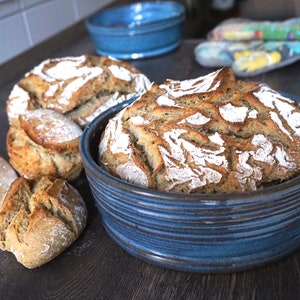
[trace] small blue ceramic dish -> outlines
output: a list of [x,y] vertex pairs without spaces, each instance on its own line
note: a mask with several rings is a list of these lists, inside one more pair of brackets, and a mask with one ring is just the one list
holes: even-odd
[[142,2],[103,10],[87,19],[86,24],[87,29],[99,55],[108,55],[120,59],[134,59],[159,55],[170,51],[177,47],[180,43],[185,15],[185,9],[183,5],[174,1],[161,1],[156,2]]
[[[80,149],[88,181],[105,228],[113,240],[129,253],[144,260],[166,267],[179,270],[207,273],[225,272],[243,270],[263,265],[277,260],[300,248],[300,176],[283,183],[249,193],[204,195],[200,194],[180,194],[160,192],[135,186],[112,176],[102,166],[97,164],[98,147],[101,135],[109,119],[131,102],[133,98],[108,110],[98,117],[85,129],[81,140]],[[292,97],[299,102],[299,98]]]

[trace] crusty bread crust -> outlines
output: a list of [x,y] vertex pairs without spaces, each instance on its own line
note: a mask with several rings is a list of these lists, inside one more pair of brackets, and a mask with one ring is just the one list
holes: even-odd
[[87,210],[84,202],[77,190],[64,180],[47,177],[43,177],[38,180],[28,180],[23,177],[20,177],[12,183],[7,193],[0,211],[0,248],[13,253],[19,262],[28,268],[36,268],[50,261],[61,253],[77,239],[85,227],[87,218]]
[[108,108],[130,98],[137,93],[142,93],[149,88],[151,83],[147,77],[129,63],[102,56],[83,55],[78,57],[69,57],[49,59],[44,61],[29,72],[13,87],[6,106],[10,126],[7,136],[6,144],[10,164],[22,176],[18,178],[16,172],[4,161],[0,161],[1,171],[7,172],[6,177],[1,178],[0,187],[0,248],[14,253],[18,261],[28,268],[37,267],[54,258],[70,245],[81,234],[86,222],[86,207],[78,192],[64,180],[74,180],[80,175],[83,166],[79,150],[79,143],[83,128],[102,112]]
[[47,109],[51,109],[69,116],[83,128],[88,124],[99,114],[106,109],[131,97],[135,94],[144,92],[150,85],[149,79],[143,74],[129,63],[102,56],[83,55],[76,57],[65,57],[45,60],[24,76],[13,88],[7,102],[7,112],[10,124],[12,124],[17,121],[19,116],[27,111],[40,108]]
[[42,62],[22,78],[14,87],[10,94],[6,108],[10,126],[7,137],[7,148],[11,163],[20,175],[31,179],[43,176],[54,176],[69,180],[75,180],[82,171],[82,162],[79,152],[79,142],[82,129],[101,113],[110,107],[130,98],[137,93],[142,93],[150,87],[150,81],[146,76],[129,63],[102,56],[83,55],[76,57],[68,57],[48,59]]
[[105,165],[113,175],[138,185],[163,191],[190,193],[225,193],[251,191],[263,186],[283,181],[298,175],[300,171],[300,109],[299,104],[281,95],[264,84],[236,80],[232,72],[228,67],[198,78],[182,81],[168,80],[161,85],[152,85],[151,90],[141,96],[138,100],[118,114],[108,125],[102,137],[99,148],[99,162]]
[[18,178],[17,174],[10,164],[2,157],[0,157],[0,209],[2,205],[2,203],[9,188],[12,182]]
[[38,178],[42,176],[51,176],[58,177],[69,180],[72,180],[78,177],[82,169],[82,162],[79,150],[79,145],[82,129],[69,118],[55,111],[44,109],[38,109],[19,116],[19,121],[10,126],[7,136],[7,149],[10,159],[10,163],[17,171],[21,175],[30,179]]

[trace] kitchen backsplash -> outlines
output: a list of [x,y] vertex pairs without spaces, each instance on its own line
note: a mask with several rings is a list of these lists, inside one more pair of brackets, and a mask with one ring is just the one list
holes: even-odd
[[44,41],[54,35],[80,21],[110,3],[114,2],[114,0],[0,0],[0,65],[27,50]]

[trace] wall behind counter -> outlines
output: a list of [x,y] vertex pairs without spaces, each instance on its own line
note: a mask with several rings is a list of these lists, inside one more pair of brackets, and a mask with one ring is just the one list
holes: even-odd
[[28,50],[85,18],[96,11],[115,1],[113,0],[0,0],[0,65],[8,61],[18,55]]

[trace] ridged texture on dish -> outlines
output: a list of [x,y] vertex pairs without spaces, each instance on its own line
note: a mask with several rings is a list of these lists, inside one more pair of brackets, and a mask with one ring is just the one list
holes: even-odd
[[[80,149],[85,168],[85,172],[105,228],[110,236],[124,249],[135,256],[162,266],[186,271],[209,272],[218,272],[243,270],[252,268],[272,262],[300,248],[300,204],[299,200],[300,184],[300,176],[282,183],[249,193],[221,194],[202,194],[196,193],[184,194],[160,192],[128,183],[109,174],[101,164],[100,168],[96,163],[100,136],[109,120],[125,106],[121,104],[115,109],[111,109],[97,119],[83,132]],[[295,101],[300,101],[296,96],[291,96]]]

